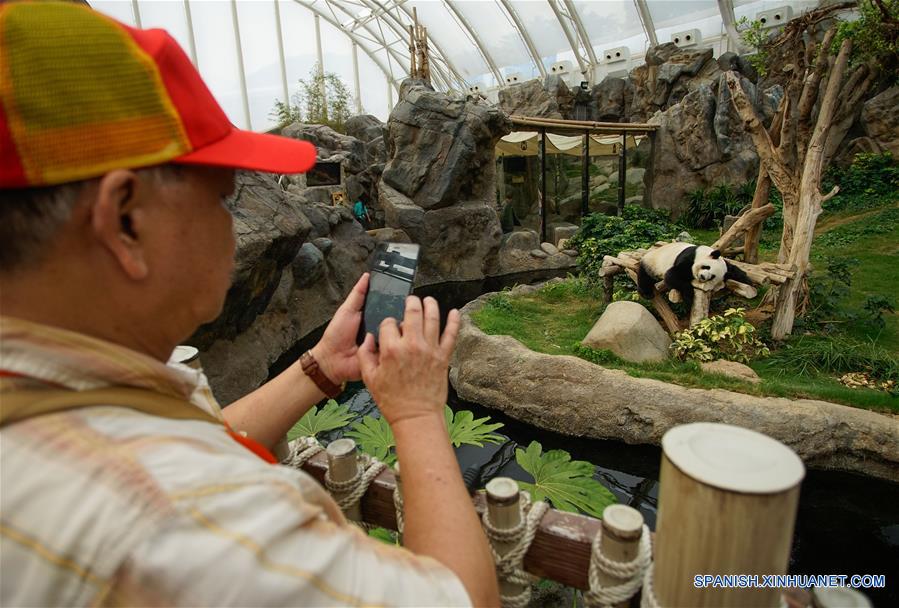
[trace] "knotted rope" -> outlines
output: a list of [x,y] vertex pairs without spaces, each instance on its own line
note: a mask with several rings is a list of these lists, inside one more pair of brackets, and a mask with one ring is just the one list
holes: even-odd
[[[549,507],[548,503],[540,501],[532,505],[529,494],[521,492],[519,502],[521,512],[520,523],[513,528],[497,529],[489,519],[489,509],[483,512],[482,521],[486,534],[491,541],[491,549],[496,566],[498,578],[502,581],[522,586],[522,590],[519,594],[510,596],[501,595],[502,607],[507,608],[525,608],[530,601],[531,591],[531,577],[523,569],[523,559],[533,540],[542,518]],[[501,556],[497,553],[493,542],[516,544],[509,552]]]
[[325,449],[314,437],[303,436],[291,441],[289,444],[291,455],[281,463],[296,468],[301,468],[307,461]]
[[394,489],[393,494],[393,500],[395,509],[397,528],[399,534],[403,534],[404,524],[404,503],[402,493],[401,493],[399,484],[397,484]]
[[[628,600],[636,594],[644,584],[644,576],[649,568],[651,561],[650,531],[645,524],[642,530],[637,556],[631,561],[623,562],[610,559],[602,553],[602,534],[600,530],[595,536],[592,545],[591,557],[588,574],[589,590],[584,593],[584,602],[587,607],[602,607],[613,606]],[[603,586],[600,580],[600,572],[626,581],[610,586]]]
[[661,607],[654,593],[652,582],[653,570],[651,564],[646,570],[643,583],[643,588],[641,598],[640,608],[661,608]]
[[331,494],[347,493],[342,497],[335,499],[339,507],[344,511],[358,502],[365,493],[373,480],[387,465],[382,462],[363,453],[358,456],[356,474],[349,480],[337,482],[330,478],[330,468],[325,474],[325,485]]

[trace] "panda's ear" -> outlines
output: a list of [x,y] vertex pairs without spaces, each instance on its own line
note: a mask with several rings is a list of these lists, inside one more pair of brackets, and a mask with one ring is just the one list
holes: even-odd
[[709,255],[710,259],[719,259],[721,255],[721,254],[720,250],[715,249],[717,250],[712,250]]

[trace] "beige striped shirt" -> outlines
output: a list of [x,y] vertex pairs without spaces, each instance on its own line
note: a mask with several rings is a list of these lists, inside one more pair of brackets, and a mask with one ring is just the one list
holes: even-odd
[[[206,422],[163,419],[120,407],[99,406],[36,417],[0,429],[0,606],[142,605],[163,606],[469,606],[468,596],[456,576],[437,562],[372,539],[345,521],[333,501],[313,479],[300,470],[267,464],[230,438],[223,427]],[[75,333],[0,316],[0,408],[4,392],[23,387],[47,387],[85,390],[123,384],[189,398],[197,406],[220,418],[221,414],[202,373],[182,365],[167,365],[120,346]]]

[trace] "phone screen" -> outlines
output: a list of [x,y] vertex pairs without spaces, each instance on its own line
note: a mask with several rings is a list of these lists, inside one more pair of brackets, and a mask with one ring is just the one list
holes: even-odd
[[411,293],[417,267],[419,252],[419,245],[406,243],[381,243],[376,251],[370,274],[370,281],[363,312],[363,317],[357,342],[362,343],[366,333],[373,333],[377,342],[380,323],[390,316],[401,323],[404,315],[406,297]]

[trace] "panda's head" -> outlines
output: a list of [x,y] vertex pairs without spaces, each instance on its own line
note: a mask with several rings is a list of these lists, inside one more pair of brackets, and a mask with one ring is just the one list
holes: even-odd
[[705,246],[698,246],[692,267],[693,276],[697,281],[704,282],[722,282],[727,270],[727,266],[725,262],[721,257],[721,251]]

